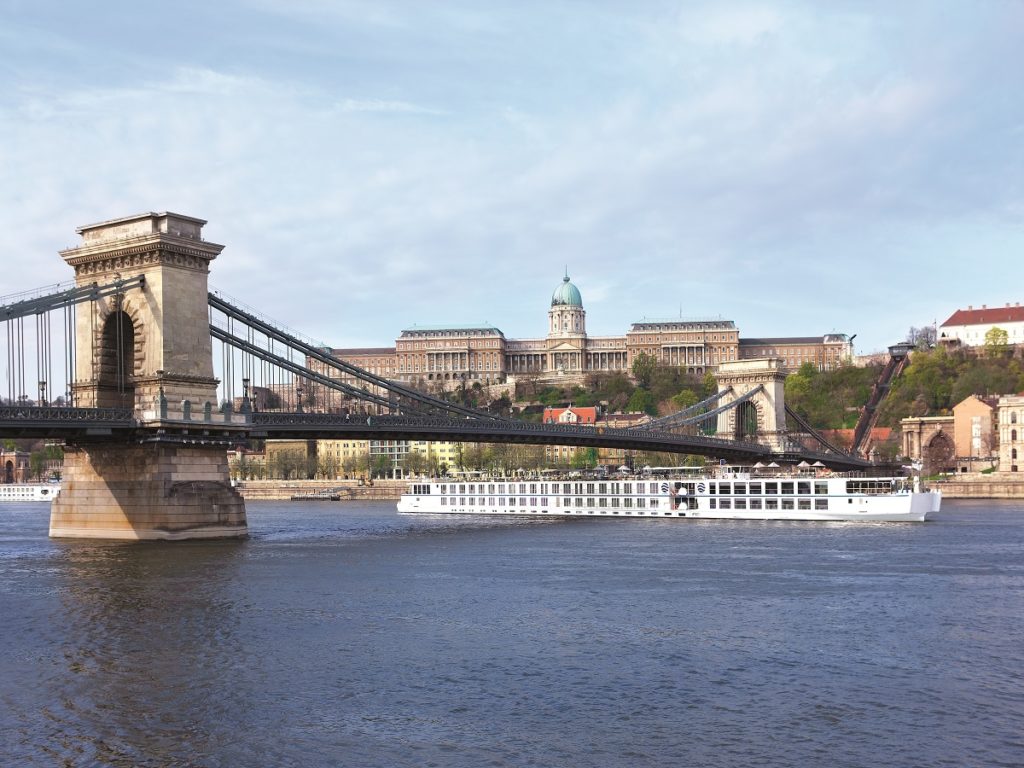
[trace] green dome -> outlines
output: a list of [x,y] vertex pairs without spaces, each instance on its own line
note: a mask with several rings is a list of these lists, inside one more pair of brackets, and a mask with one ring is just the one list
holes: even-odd
[[581,295],[577,287],[571,283],[567,273],[561,284],[554,291],[551,302],[551,306],[564,305],[582,307],[582,300]]

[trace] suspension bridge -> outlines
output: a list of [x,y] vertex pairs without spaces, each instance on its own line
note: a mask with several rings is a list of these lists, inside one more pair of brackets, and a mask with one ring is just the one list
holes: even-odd
[[836,470],[863,469],[870,463],[829,443],[784,404],[784,374],[777,359],[750,360],[720,365],[718,393],[682,411],[630,429],[531,423],[455,403],[333,358],[328,348],[207,287],[209,266],[224,247],[202,239],[203,220],[171,213],[150,213],[78,228],[83,243],[60,253],[76,273],[73,282],[0,299],[0,320],[5,325],[6,395],[0,404],[0,437],[57,439],[66,443],[64,486],[51,514],[50,535],[170,539],[245,535],[244,503],[228,482],[225,449],[256,439],[403,439],[550,444],[701,455],[733,462],[819,462]]

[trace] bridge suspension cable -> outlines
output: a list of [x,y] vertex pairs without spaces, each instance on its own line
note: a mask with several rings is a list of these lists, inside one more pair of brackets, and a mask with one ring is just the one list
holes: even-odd
[[[238,321],[254,332],[265,336],[270,346],[276,343],[282,344],[288,352],[301,354],[305,361],[312,360],[329,369],[349,376],[372,386],[430,408],[463,418],[499,421],[505,420],[494,415],[428,395],[340,360],[319,347],[307,342],[259,317],[228,302],[214,293],[209,293],[209,304],[211,309],[223,313],[229,322]],[[365,390],[351,388],[361,400],[370,400]],[[301,374],[292,373],[309,379],[312,370],[305,364]],[[211,315],[211,334],[215,326]]]
[[[244,353],[289,372],[298,377],[309,380],[357,399],[368,401],[386,408],[391,409],[397,406],[395,402],[365,390],[361,390],[329,377],[260,347],[253,342],[243,339],[220,327],[212,325],[210,329],[212,337]],[[407,412],[426,415],[426,412],[415,408],[406,407],[400,409]]]
[[[79,304],[90,303],[109,297],[117,297],[118,307],[125,292],[145,286],[144,275],[131,278],[119,279],[103,284],[93,283],[86,285],[62,284],[24,292],[0,299],[0,321],[6,325],[0,343],[5,345],[6,381],[6,403],[23,405],[33,403],[44,406],[54,402],[69,407],[74,399],[72,384],[75,376],[76,332],[76,309]],[[117,381],[122,384],[130,374],[125,368],[122,345],[118,343],[111,362],[117,375]],[[63,313],[59,323],[54,322],[53,315]],[[55,364],[54,353],[60,354],[61,360]],[[63,366],[63,381],[59,380],[61,362]],[[95,344],[96,337],[94,332],[89,340]],[[35,320],[26,322],[27,317]]]
[[668,428],[686,423],[693,423],[692,416],[699,413],[702,418],[708,415],[704,409],[734,391],[731,386],[693,405],[675,413],[647,422],[647,428],[654,429]]
[[839,448],[827,440],[810,426],[808,422],[786,404],[785,409],[786,414],[790,417],[812,438],[828,450],[840,455],[845,458],[850,458],[849,454],[845,451]]

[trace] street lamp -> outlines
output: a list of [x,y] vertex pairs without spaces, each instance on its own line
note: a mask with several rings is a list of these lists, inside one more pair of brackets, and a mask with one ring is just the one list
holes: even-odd
[[297,409],[298,413],[302,413],[302,399],[303,389],[301,385],[296,387]]

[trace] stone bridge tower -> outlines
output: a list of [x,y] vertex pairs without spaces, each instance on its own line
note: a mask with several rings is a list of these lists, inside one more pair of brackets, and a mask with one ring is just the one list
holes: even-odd
[[719,365],[716,375],[720,392],[731,388],[732,392],[724,396],[719,402],[719,407],[735,401],[753,390],[759,390],[751,399],[718,415],[717,431],[719,436],[753,440],[769,446],[778,451],[782,451],[786,428],[784,394],[785,373],[782,368],[782,361],[777,358],[766,358],[726,362]]
[[[208,285],[209,264],[224,247],[201,239],[203,220],[168,212],[143,214],[79,227],[83,243],[60,254],[74,269],[78,286],[144,277],[144,285],[81,307],[76,318],[75,380],[71,391],[75,405],[86,407],[122,407],[132,409],[146,433],[147,440],[129,444],[98,438],[67,447],[62,492],[52,506],[50,536],[146,539],[172,539],[230,537],[246,535],[244,503],[229,481],[224,439],[231,426],[231,413],[217,414],[222,422],[218,440],[211,437],[212,420],[191,430],[191,413],[211,414],[216,408],[217,379],[213,375],[212,344],[209,328]],[[195,439],[181,440],[181,433],[195,432]],[[176,427],[176,439],[164,427]]]

